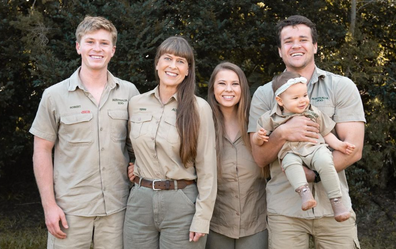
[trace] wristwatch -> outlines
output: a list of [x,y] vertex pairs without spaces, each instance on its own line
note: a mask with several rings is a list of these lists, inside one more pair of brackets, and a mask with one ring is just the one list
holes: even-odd
[[319,173],[315,170],[312,171],[315,173],[315,177],[314,182],[317,183],[321,181],[321,179]]

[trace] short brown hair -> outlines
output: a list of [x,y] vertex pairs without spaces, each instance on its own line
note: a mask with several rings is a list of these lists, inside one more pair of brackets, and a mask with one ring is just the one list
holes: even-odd
[[80,43],[83,36],[88,33],[103,29],[111,33],[113,46],[115,46],[117,41],[117,31],[116,27],[112,24],[112,22],[107,19],[103,17],[97,16],[99,17],[86,16],[83,21],[79,24],[76,30],[75,37],[76,35],[76,42]]
[[318,40],[318,36],[316,26],[311,20],[306,17],[299,15],[293,15],[279,22],[276,26],[277,35],[278,37],[277,41],[277,45],[280,49],[281,45],[281,31],[286,27],[291,26],[295,26],[301,24],[308,26],[311,30],[312,41],[314,45],[315,44],[316,44]]

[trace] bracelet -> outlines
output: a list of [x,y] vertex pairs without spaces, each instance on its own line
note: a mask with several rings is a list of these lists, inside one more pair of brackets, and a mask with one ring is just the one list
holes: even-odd
[[315,170],[312,171],[315,173],[315,177],[314,182],[317,183],[321,181],[321,179],[319,173]]

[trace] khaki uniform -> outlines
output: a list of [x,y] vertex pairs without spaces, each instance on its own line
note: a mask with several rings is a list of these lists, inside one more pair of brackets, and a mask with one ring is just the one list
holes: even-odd
[[327,195],[329,199],[333,198],[342,197],[339,184],[337,173],[334,167],[333,158],[331,153],[327,147],[324,137],[330,133],[335,126],[335,122],[315,107],[310,104],[302,114],[290,114],[284,115],[278,104],[272,110],[262,115],[258,121],[257,130],[264,128],[270,133],[280,125],[286,122],[295,116],[299,116],[302,115],[310,118],[315,122],[319,124],[319,138],[317,139],[317,143],[301,142],[286,142],[278,153],[278,157],[285,171],[287,177],[292,186],[295,190],[300,187],[307,184],[307,182],[303,168],[302,169],[303,163],[311,169],[318,171],[322,179],[322,183],[326,190]]
[[[332,118],[336,123],[341,122],[359,121],[365,122],[364,110],[359,92],[353,82],[347,78],[316,68],[308,85],[308,94],[310,97],[310,102],[325,114]],[[317,206],[313,210],[301,211],[301,198],[297,195],[284,174],[278,160],[276,160],[270,164],[271,179],[267,184],[267,198],[268,214],[308,219],[312,219],[324,217],[333,217],[334,215],[329,200],[321,182],[317,183],[310,183],[310,187],[313,191],[314,197],[317,202]],[[258,88],[253,97],[251,106],[248,132],[256,132],[257,122],[260,116],[273,108],[276,103],[271,83]],[[341,185],[342,199],[345,206],[351,209],[351,202],[348,191],[349,190],[344,170],[338,173]],[[347,223],[343,222],[341,226]]]
[[78,216],[104,216],[116,213],[125,209],[128,195],[129,183],[126,172],[129,160],[126,140],[127,136],[128,102],[131,97],[140,93],[132,83],[116,78],[108,71],[108,82],[103,92],[99,105],[97,105],[92,95],[86,91],[79,77],[79,68],[71,77],[46,89],[43,94],[36,117],[30,130],[33,135],[55,143],[54,148],[54,186],[56,202],[66,214]]
[[[306,156],[310,154],[315,152],[319,147],[328,147],[325,143],[324,137],[332,131],[336,123],[331,119],[315,107],[311,105],[307,106],[307,110],[318,115],[313,121],[319,123],[319,137],[317,143],[299,142],[291,142],[287,141],[280,150],[278,154],[278,159],[283,159],[287,153],[293,153],[300,156]],[[269,133],[275,130],[275,128],[282,124],[287,122],[290,119],[295,116],[305,115],[303,114],[299,114],[283,115],[279,105],[276,104],[272,110],[264,114],[258,119],[257,130],[263,128]],[[309,164],[306,165],[310,166]]]
[[[189,204],[193,204],[193,212],[190,221],[186,220],[189,226],[186,230],[186,240],[188,244],[188,231],[208,233],[216,196],[217,184],[215,138],[214,126],[211,109],[207,102],[196,96],[196,103],[200,121],[197,148],[197,155],[194,164],[183,165],[179,156],[180,138],[176,126],[177,93],[173,95],[166,104],[162,104],[159,96],[158,87],[144,94],[132,98],[129,105],[130,127],[129,135],[136,158],[135,165],[135,175],[148,180],[162,179],[183,180],[197,180],[197,194],[195,200],[187,199],[186,191],[190,191],[196,185],[191,185],[182,190],[176,190],[154,191],[153,198],[169,198],[174,191],[178,191]],[[143,230],[135,231],[136,226],[135,219],[144,212],[134,203],[139,201],[134,196],[142,196],[143,191],[147,193],[148,189],[138,190],[145,187],[136,186],[132,189],[125,220],[124,241],[129,240],[132,247],[135,242],[135,234]],[[177,210],[167,210],[168,214],[164,214],[161,208],[148,207],[153,213],[152,218],[163,217],[158,223],[157,229],[161,231],[163,219],[167,220],[171,216],[176,214]],[[158,203],[153,199],[145,201],[163,207],[164,211],[169,208],[162,205],[169,200]],[[152,195],[151,193],[144,194],[144,196]],[[178,225],[171,225],[177,227]]]
[[221,166],[218,178],[218,192],[210,228],[214,231],[231,238],[238,239],[241,237],[249,236],[262,231],[266,229],[266,197],[265,192],[266,180],[260,177],[260,169],[255,162],[249,150],[244,143],[242,138],[239,133],[238,138],[233,142],[223,136],[223,151],[221,159]]

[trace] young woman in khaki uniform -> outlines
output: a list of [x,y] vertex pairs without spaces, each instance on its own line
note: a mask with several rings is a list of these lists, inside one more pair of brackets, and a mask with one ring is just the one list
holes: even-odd
[[211,108],[205,100],[194,95],[195,89],[195,66],[193,50],[185,39],[178,37],[170,37],[159,46],[155,59],[156,74],[159,84],[155,89],[131,99],[129,106],[129,121],[130,128],[129,135],[136,158],[134,165],[134,185],[130,192],[127,207],[124,226],[124,246],[129,249],[138,248],[169,248],[173,249],[204,248],[214,206],[217,191],[215,137],[214,125]]
[[266,182],[252,156],[247,128],[250,103],[250,94],[247,80],[242,70],[234,64],[227,62],[223,62],[214,69],[209,82],[208,101],[212,108],[215,122],[218,172],[218,191],[213,216],[211,222],[206,249],[213,249],[223,248],[232,249],[243,248],[256,249],[267,249],[266,208],[266,196],[265,192]]

